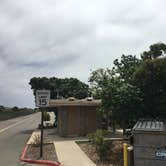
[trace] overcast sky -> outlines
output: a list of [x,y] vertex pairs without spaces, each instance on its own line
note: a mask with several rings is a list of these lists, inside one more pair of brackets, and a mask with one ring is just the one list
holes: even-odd
[[114,59],[119,57],[123,54],[133,54],[139,55],[142,51],[147,50],[149,45],[158,42],[166,42],[166,0],[144,0],[140,1],[136,0],[1,0],[0,7],[0,75],[1,79],[0,84],[0,105],[11,106],[23,106],[34,107],[34,98],[28,82],[34,76],[76,77],[81,80],[87,82],[91,70],[103,67],[111,67]]

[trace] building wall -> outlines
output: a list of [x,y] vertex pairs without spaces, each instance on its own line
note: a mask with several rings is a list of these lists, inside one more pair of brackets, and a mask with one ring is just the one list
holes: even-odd
[[98,128],[97,127],[97,112],[95,111],[91,108],[91,109],[86,110],[86,114],[87,120],[86,124],[87,122],[86,126],[87,124],[86,131],[88,133],[94,132],[94,129]]
[[96,112],[97,107],[83,106],[65,106],[63,107],[59,107],[58,110],[58,130],[60,135],[63,136],[72,136],[81,135],[85,135],[89,133],[94,132],[97,128],[97,110]]
[[64,108],[59,108],[58,111],[58,133],[62,136],[63,136],[67,135],[67,131],[68,119],[68,112],[66,112]]
[[80,112],[79,107],[68,107],[66,111],[67,113],[68,111],[68,119],[67,132],[68,130],[67,134],[73,136],[78,135],[76,134],[80,134]]

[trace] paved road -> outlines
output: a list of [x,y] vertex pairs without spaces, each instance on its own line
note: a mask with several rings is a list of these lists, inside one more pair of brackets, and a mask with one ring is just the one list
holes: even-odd
[[19,158],[24,146],[25,146],[26,143],[33,130],[37,127],[40,121],[40,113],[35,113],[35,114],[17,118],[14,119],[1,122],[0,123],[0,166],[22,166],[27,164],[21,163],[19,162]]

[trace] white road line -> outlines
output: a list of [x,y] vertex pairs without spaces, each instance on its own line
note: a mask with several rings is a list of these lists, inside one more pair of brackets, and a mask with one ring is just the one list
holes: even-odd
[[4,128],[0,130],[0,134],[1,133],[17,125],[22,123],[28,119],[32,117],[28,117],[28,118],[22,120],[11,125],[9,125],[9,126]]

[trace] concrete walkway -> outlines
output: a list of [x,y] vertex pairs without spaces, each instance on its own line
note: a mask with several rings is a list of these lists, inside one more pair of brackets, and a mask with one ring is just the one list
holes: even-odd
[[56,151],[59,163],[60,161],[62,165],[63,166],[96,166],[96,164],[94,164],[80,148],[74,141],[62,141],[60,142],[54,142],[54,144]]

